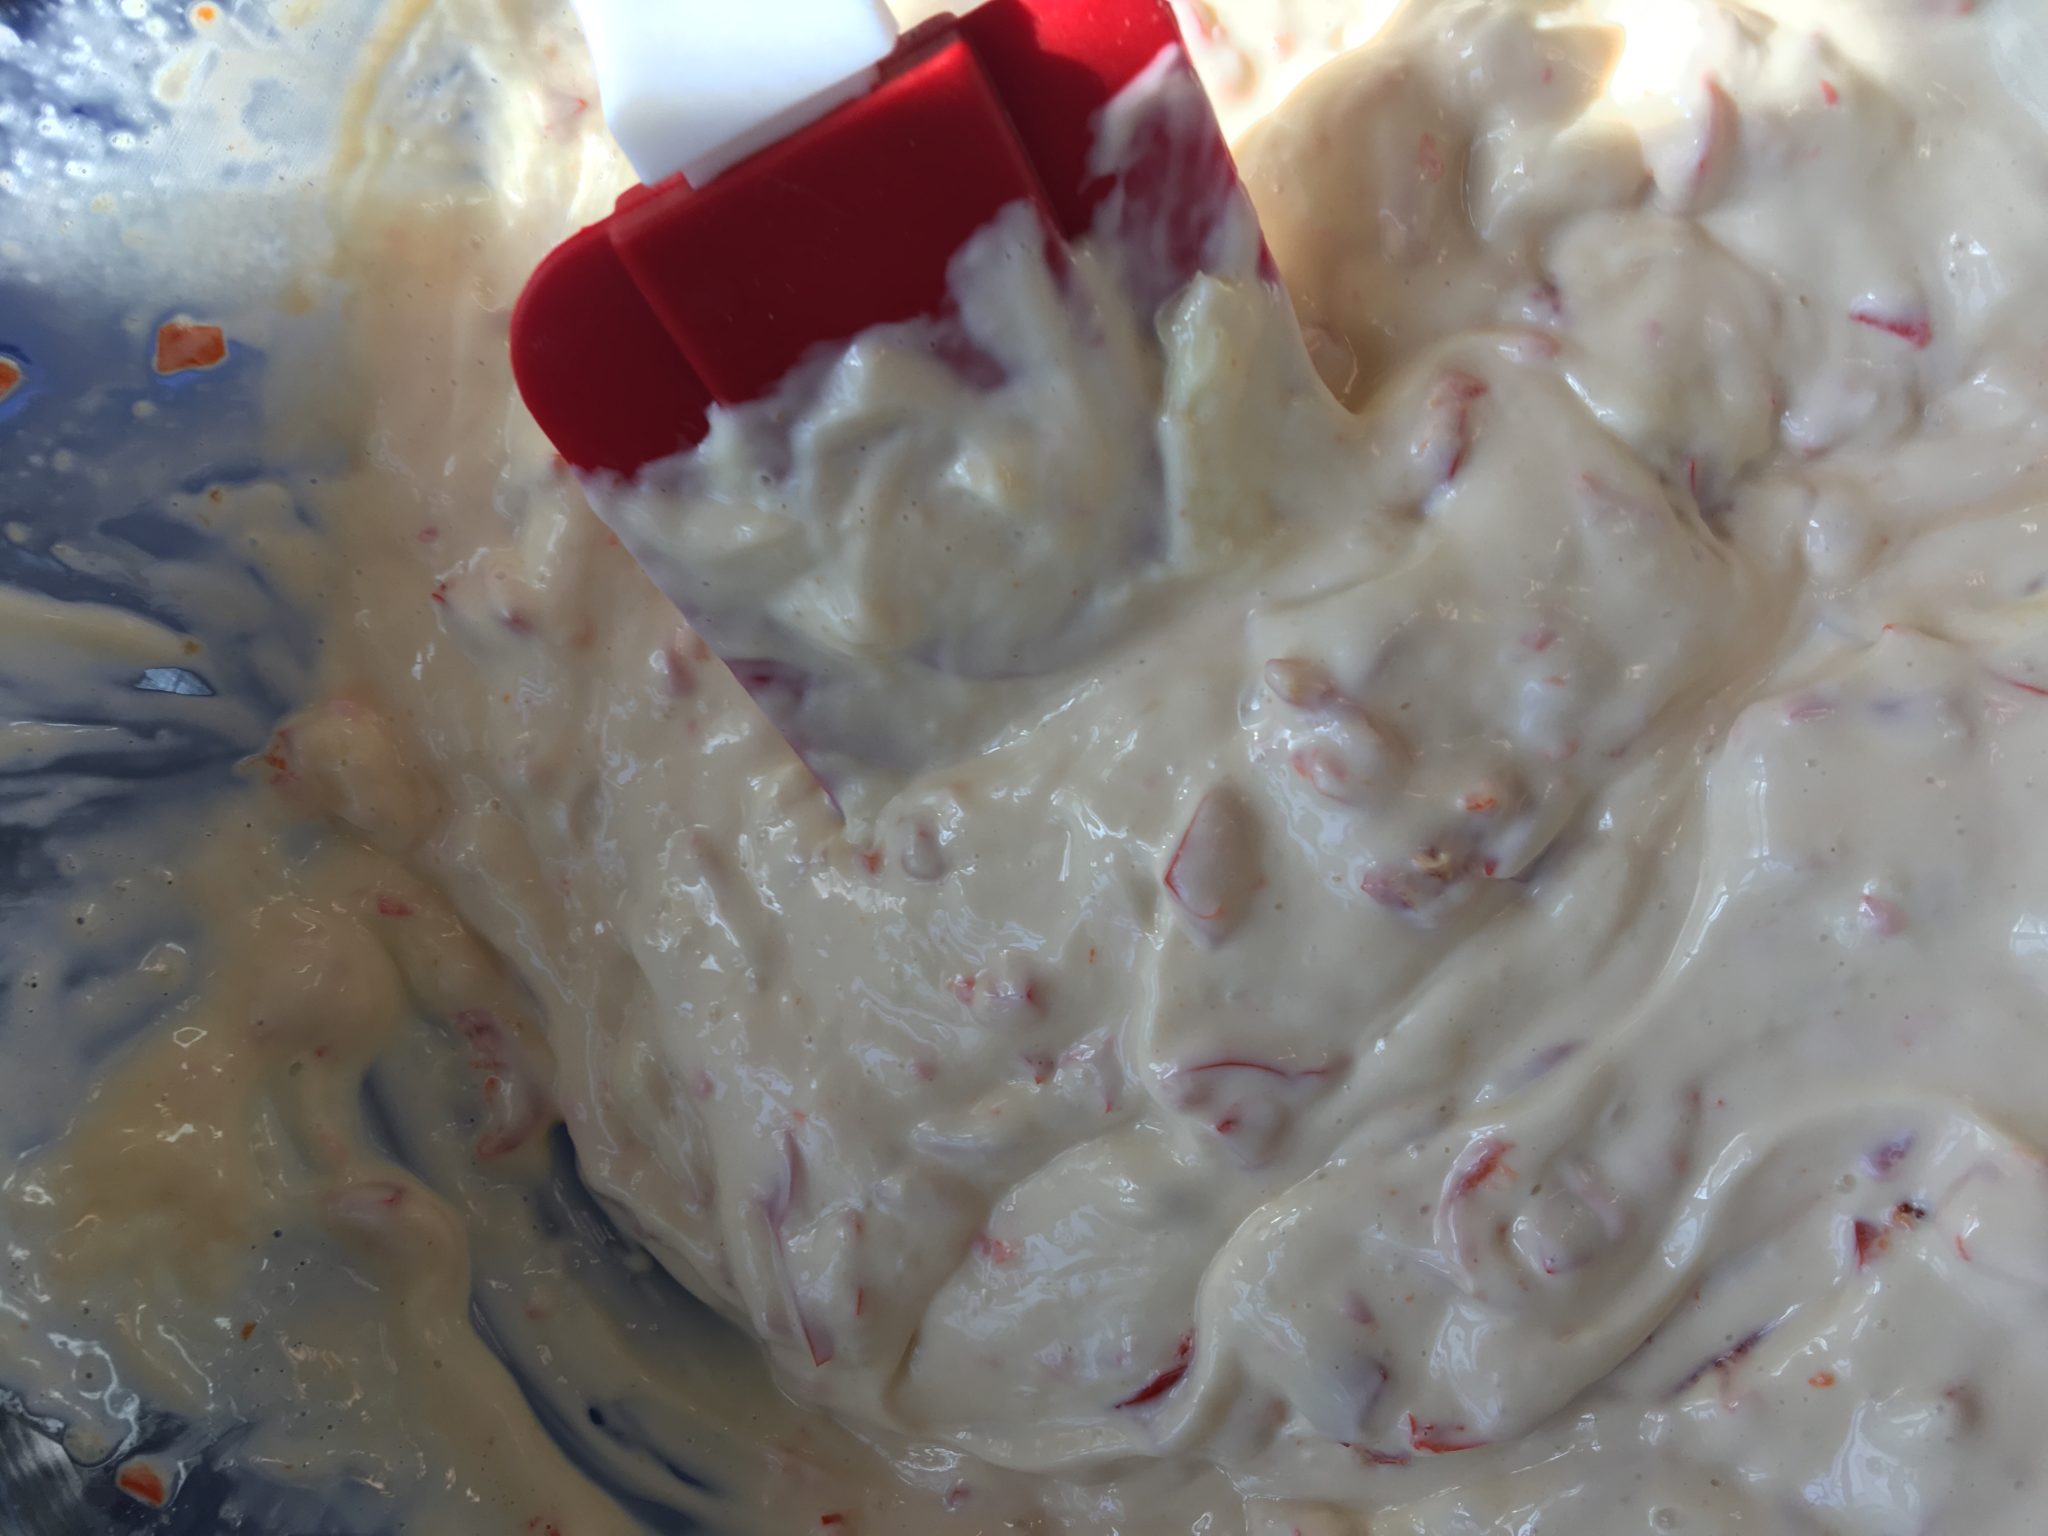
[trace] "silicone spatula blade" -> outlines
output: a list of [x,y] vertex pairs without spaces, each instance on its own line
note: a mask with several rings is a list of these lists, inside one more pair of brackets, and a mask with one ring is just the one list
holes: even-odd
[[[901,38],[878,60],[863,62],[891,31],[858,24],[873,0],[843,0],[847,25],[827,64],[773,88],[749,75],[733,86],[732,102],[705,101],[687,123],[635,97],[660,83],[643,70],[621,75],[619,120],[636,141],[628,150],[649,182],[626,193],[613,215],[571,238],[538,268],[513,313],[511,348],[516,380],[534,416],[572,466],[624,475],[702,440],[711,408],[761,398],[815,347],[846,342],[871,326],[944,311],[948,265],[965,240],[1012,202],[1035,204],[1053,242],[1083,235],[1111,182],[1090,167],[1099,119],[1117,94],[1162,59],[1189,68],[1167,0],[990,0],[962,17],[938,17]],[[602,54],[617,50],[619,11],[608,11],[592,44]],[[1213,159],[1229,174],[1229,155],[1212,117],[1207,124]],[[669,45],[686,51],[693,33],[679,21]],[[816,80],[845,65],[853,74],[819,88]],[[694,16],[698,0],[673,11]]]

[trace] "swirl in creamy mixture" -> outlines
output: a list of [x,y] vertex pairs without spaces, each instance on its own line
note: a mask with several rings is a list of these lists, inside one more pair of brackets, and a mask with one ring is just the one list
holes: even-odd
[[[1701,15],[1690,81],[1653,111],[1605,95],[1624,37],[1511,7],[1430,6],[1307,86],[1246,144],[1242,161],[1294,308],[1249,271],[1200,280],[1159,317],[1156,373],[1010,243],[959,279],[1011,382],[965,392],[925,353],[881,334],[845,352],[822,383],[728,417],[702,452],[595,504],[690,609],[772,653],[740,667],[849,812],[843,837],[793,771],[757,788],[737,846],[700,824],[645,850],[646,925],[700,958],[607,1045],[611,1134],[668,1176],[618,1193],[665,1261],[749,1320],[800,1397],[1006,1465],[1079,1474],[1143,1455],[1217,1462],[1245,1487],[1370,1505],[1556,1458],[1661,1468],[1731,1461],[1764,1491],[1705,1502],[1822,1529],[2020,1528],[1994,1467],[2024,1448],[2033,1395],[1988,1298],[2030,1267],[2048,1205],[2036,1152],[2028,785],[2042,749],[2048,665],[2031,630],[2042,330],[2022,278],[2046,258],[2036,145],[1988,104],[1965,117],[1820,34],[1730,11]],[[1966,600],[1934,551],[1962,529],[2011,541]],[[901,732],[973,720],[901,775]],[[1933,22],[1877,39],[1938,48]]]

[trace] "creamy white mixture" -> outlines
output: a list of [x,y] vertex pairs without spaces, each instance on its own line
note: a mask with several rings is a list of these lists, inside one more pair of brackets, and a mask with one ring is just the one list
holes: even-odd
[[[336,184],[359,355],[337,392],[364,445],[309,544],[263,507],[240,513],[334,615],[325,699],[288,723],[194,879],[220,916],[202,1042],[168,1034],[122,1066],[69,1138],[8,1184],[22,1228],[62,1233],[11,1292],[57,1308],[99,1286],[160,1391],[205,1401],[149,1328],[246,1287],[248,1236],[297,1212],[372,1285],[307,1351],[377,1404],[300,1472],[365,1466],[449,1530],[631,1530],[559,1460],[467,1325],[462,1188],[513,1186],[558,1111],[591,1187],[676,1277],[763,1341],[779,1386],[871,1445],[758,1397],[735,1435],[719,1389],[566,1299],[557,1366],[653,1393],[732,1465],[764,1530],[1350,1533],[2029,1533],[2048,1520],[2038,1455],[2048,1403],[2048,821],[2035,809],[2048,746],[2048,141],[1996,73],[2001,4],[1611,5],[1624,30],[1555,6],[1442,0],[1315,76],[1242,142],[1239,163],[1286,290],[1264,281],[1248,244],[1155,317],[1126,304],[1108,244],[1059,281],[1000,223],[960,263],[962,310],[1005,382],[970,390],[911,333],[871,337],[719,424],[702,451],[588,498],[735,664],[743,689],[618,548],[507,392],[502,317],[533,259],[616,187],[560,19],[450,7],[396,16]],[[452,34],[517,74],[480,143],[442,163],[392,126],[408,72]],[[425,1183],[363,1144],[356,1076],[393,1050],[472,1097]],[[473,1194],[475,1242],[546,1244]],[[131,1275],[152,1220],[175,1263]]]

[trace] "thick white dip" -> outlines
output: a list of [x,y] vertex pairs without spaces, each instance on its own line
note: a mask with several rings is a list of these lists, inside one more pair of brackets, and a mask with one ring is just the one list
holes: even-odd
[[[480,1158],[516,1157],[558,1104],[588,1182],[668,1269],[762,1340],[780,1386],[880,1448],[778,1456],[762,1528],[1359,1533],[2025,1533],[2048,1524],[2039,1448],[2048,1412],[2048,825],[2035,784],[2048,766],[2048,139],[1997,74],[1996,3],[1626,7],[1445,3],[1416,4],[1251,129],[1239,162],[1286,292],[1253,264],[1134,315],[1084,260],[1063,289],[1000,224],[961,263],[962,309],[1009,382],[977,392],[903,338],[869,337],[633,488],[591,487],[600,514],[720,641],[831,785],[832,798],[594,517],[507,393],[502,318],[524,270],[617,183],[576,99],[576,65],[525,17],[401,16],[394,38],[453,28],[519,73],[484,143],[485,182],[428,206],[435,170],[368,114],[340,186],[365,365],[349,386],[364,449],[301,561],[333,613],[331,694],[279,735],[274,813],[331,820],[320,857],[240,837],[219,920],[281,923],[304,960],[266,974],[303,1045],[389,1028],[403,997],[451,1026],[490,1075]],[[385,1227],[417,1206],[368,1181],[338,1119],[296,1188],[332,1231],[401,1265],[428,1262]],[[259,1030],[177,1112],[254,1136],[268,1114],[345,1116],[232,1064],[281,1045]],[[534,1444],[519,1495],[439,1529],[498,1530],[583,1498]],[[103,1210],[114,1175],[82,1123],[37,1203]],[[1241,91],[1269,16],[1199,45]],[[164,1054],[95,1111],[142,1116],[184,1059]],[[68,1283],[117,1285],[88,1222]],[[627,1527],[593,1499],[570,1534]]]

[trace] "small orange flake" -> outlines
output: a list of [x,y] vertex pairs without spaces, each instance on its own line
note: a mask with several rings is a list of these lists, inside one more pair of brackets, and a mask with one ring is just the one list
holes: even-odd
[[13,359],[4,355],[0,355],[0,401],[4,401],[19,387],[25,376],[24,370],[20,364]]
[[167,375],[180,372],[215,367],[225,360],[228,349],[224,333],[219,326],[172,321],[161,325],[157,331],[154,368],[157,373]]
[[168,1501],[169,1496],[162,1477],[153,1466],[143,1460],[130,1460],[122,1465],[116,1474],[116,1484],[120,1489],[139,1501],[157,1508],[163,1507]]
[[1808,1385],[1818,1389],[1830,1388],[1836,1384],[1836,1377],[1831,1371],[1821,1370],[1812,1374],[1808,1379]]
[[245,1341],[251,1339],[258,1326],[254,1321],[244,1322],[239,1331],[240,1338]]
[[220,12],[215,4],[207,3],[201,3],[195,7],[192,13],[194,22],[199,25],[209,25],[219,18]]

